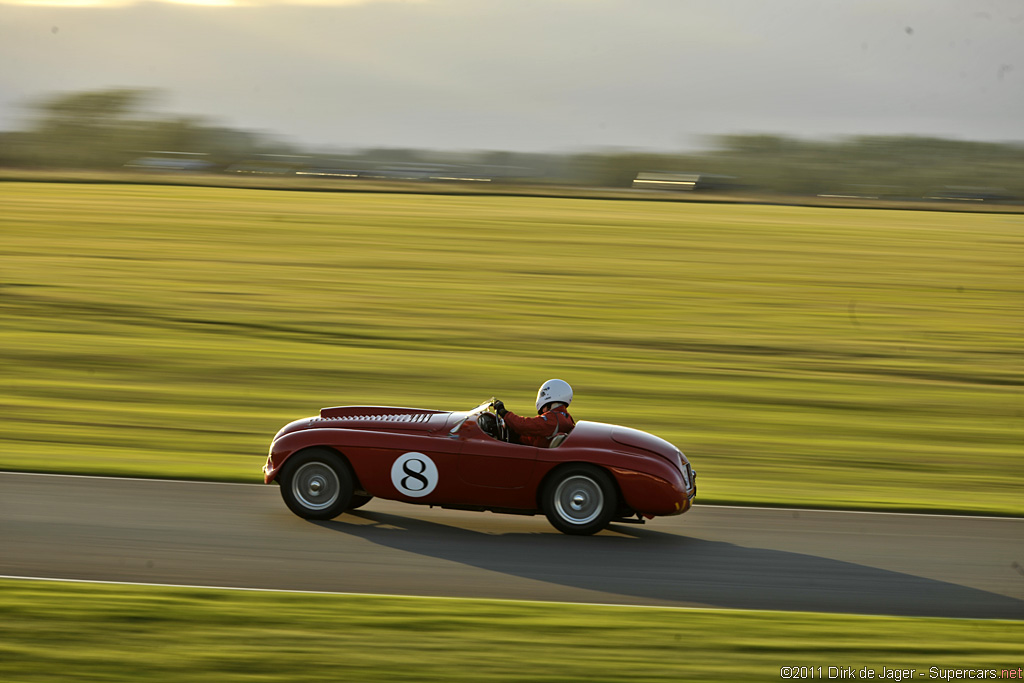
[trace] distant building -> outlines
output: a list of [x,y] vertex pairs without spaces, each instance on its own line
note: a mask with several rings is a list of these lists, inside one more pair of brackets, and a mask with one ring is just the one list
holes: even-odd
[[731,176],[700,173],[660,172],[642,172],[637,175],[632,184],[633,189],[640,189],[670,191],[688,191],[721,190],[735,189],[735,177]]
[[142,157],[129,161],[123,167],[139,170],[161,172],[203,172],[212,170],[214,164],[200,157],[205,155],[198,154],[167,152],[157,152],[155,156]]
[[817,196],[825,198],[854,199],[887,199],[892,200],[909,198],[906,188],[900,186],[871,184],[848,184],[837,190],[818,194]]
[[1012,202],[1017,199],[1003,187],[954,186],[946,186],[931,191],[926,194],[924,199],[933,200],[989,202]]

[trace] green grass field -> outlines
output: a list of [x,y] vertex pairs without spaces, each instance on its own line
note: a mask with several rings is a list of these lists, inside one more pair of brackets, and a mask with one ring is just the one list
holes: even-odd
[[540,381],[561,376],[576,387],[575,417],[630,425],[666,437],[687,452],[700,475],[700,501],[1024,514],[1024,216],[539,198],[317,193],[238,189],[5,182],[0,191],[0,469],[258,481],[269,439],[282,424],[330,405],[361,403],[466,409],[495,394],[515,410],[528,413]]
[[440,599],[252,593],[190,588],[157,588],[48,583],[0,580],[0,678],[7,683],[63,681],[146,682],[345,681],[375,682],[416,681],[642,682],[651,681],[779,681],[782,667],[823,667],[814,677],[828,679],[829,667],[873,670],[880,681],[887,670],[916,669],[919,679],[940,680],[931,674],[953,669],[1018,670],[1023,622],[938,619],[906,619],[801,613],[687,610]]

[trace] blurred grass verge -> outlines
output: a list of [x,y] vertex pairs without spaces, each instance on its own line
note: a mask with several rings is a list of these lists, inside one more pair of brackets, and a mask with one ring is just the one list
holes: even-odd
[[714,611],[424,598],[258,593],[192,588],[169,588],[0,580],[0,678],[11,683],[42,681],[266,681],[578,681],[779,680],[781,667],[833,667],[873,668],[882,679],[883,669],[916,669],[926,678],[930,669],[1017,669],[1024,626],[1021,622],[740,611]]
[[0,469],[256,481],[270,437],[282,424],[328,405],[359,403],[458,409],[495,395],[527,413],[540,381],[562,376],[577,390],[574,416],[634,426],[666,437],[688,453],[700,475],[701,502],[1024,514],[1024,338],[1024,216],[507,197],[311,193],[237,189],[6,182],[0,188]]

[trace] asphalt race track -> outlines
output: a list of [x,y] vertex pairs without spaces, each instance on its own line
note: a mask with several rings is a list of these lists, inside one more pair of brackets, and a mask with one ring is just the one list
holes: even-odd
[[568,537],[553,530],[544,518],[447,511],[378,500],[331,522],[306,522],[287,511],[275,486],[241,485],[0,473],[0,575],[9,576],[362,593],[495,598],[597,603],[811,611],[900,615],[1024,619],[1024,519],[987,518],[708,507],[699,507],[681,517],[657,519],[643,526],[619,525],[594,537]]

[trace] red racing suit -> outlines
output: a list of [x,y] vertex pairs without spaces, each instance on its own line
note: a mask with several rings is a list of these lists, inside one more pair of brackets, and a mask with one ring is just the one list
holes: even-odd
[[552,437],[559,433],[568,433],[575,427],[575,422],[564,406],[560,406],[535,417],[525,417],[517,415],[510,411],[506,412],[503,418],[506,424],[518,437],[522,444],[543,448],[547,448]]

